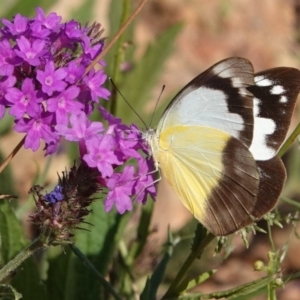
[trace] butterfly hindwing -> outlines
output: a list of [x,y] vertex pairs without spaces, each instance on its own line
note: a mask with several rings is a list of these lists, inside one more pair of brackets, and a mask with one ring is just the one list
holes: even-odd
[[[205,225],[214,235],[226,235],[252,223],[251,213],[253,209],[258,191],[259,179],[256,163],[251,153],[242,142],[223,131],[212,128],[200,126],[170,126],[160,134],[159,149],[156,158],[160,163],[162,174],[173,188],[183,203],[201,223]],[[168,151],[161,150],[166,148]]]
[[251,214],[258,219],[262,218],[264,215],[273,209],[277,202],[283,189],[286,178],[286,171],[282,161],[277,155],[271,159],[266,161],[257,161],[257,165],[260,179],[258,193],[255,205]]
[[254,83],[253,66],[248,60],[241,58],[229,58],[216,64],[198,76],[183,88],[171,102],[163,115],[158,127],[158,132],[162,131],[164,128],[178,124],[189,125],[206,126],[222,130],[235,137],[243,141],[246,146],[250,146],[252,140],[253,130],[253,115],[252,94],[246,89]]

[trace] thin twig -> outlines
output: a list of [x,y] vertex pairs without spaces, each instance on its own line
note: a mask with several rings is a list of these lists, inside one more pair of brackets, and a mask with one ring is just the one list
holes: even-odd
[[280,149],[277,155],[280,157],[282,157],[294,141],[298,136],[300,133],[300,122],[291,134],[287,139]]
[[24,144],[26,136],[24,136],[22,140],[19,143],[8,156],[3,162],[0,166],[0,173],[1,173],[12,159],[18,152]]
[[125,30],[130,24],[141,10],[145,4],[146,4],[147,0],[142,0],[138,7],[136,9],[133,13],[115,35],[111,40],[105,47],[103,50],[93,61],[86,69],[84,75],[88,73],[102,58],[113,45],[116,41],[123,33]]

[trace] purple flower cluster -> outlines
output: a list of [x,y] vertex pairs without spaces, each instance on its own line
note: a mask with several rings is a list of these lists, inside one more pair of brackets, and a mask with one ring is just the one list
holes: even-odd
[[[36,151],[40,146],[42,140],[45,144],[45,151],[46,155],[53,154],[57,149],[61,138],[78,143],[82,160],[93,170],[97,169],[99,173],[98,180],[102,187],[109,188],[105,204],[106,211],[110,210],[115,205],[120,214],[132,209],[132,198],[145,204],[147,194],[154,196],[155,192],[153,173],[153,163],[140,153],[148,153],[142,140],[140,131],[133,125],[129,126],[122,124],[120,119],[115,118],[99,105],[99,98],[108,100],[110,93],[103,85],[107,77],[102,70],[96,71],[92,69],[85,75],[85,69],[103,49],[103,41],[100,37],[102,31],[97,23],[90,27],[84,26],[73,20],[66,23],[61,23],[61,18],[55,12],[46,16],[41,8],[37,8],[35,17],[31,19],[17,14],[12,21],[2,19],[3,25],[0,29],[0,120],[7,111],[15,120],[14,131],[26,134],[24,147]],[[99,110],[106,124],[99,122],[91,122],[88,118],[96,106]],[[54,193],[50,193],[46,198],[47,202],[54,203],[64,200],[61,196],[61,186]]]
[[[103,186],[108,188],[108,193],[105,202],[105,207],[106,211],[110,211],[114,205],[120,214],[132,209],[132,196],[137,202],[146,203],[148,193],[152,198],[157,194],[154,186],[153,167],[153,163],[151,159],[145,159],[140,153],[140,151],[147,153],[140,131],[135,125],[128,126],[121,123],[121,119],[116,118],[100,106],[99,109],[102,116],[107,123],[106,127],[100,122],[91,122],[83,112],[78,115],[73,115],[69,118],[71,127],[64,125],[57,125],[56,130],[68,140],[78,142],[81,156],[86,164],[92,168],[96,168],[101,174],[98,178],[99,183]],[[126,165],[122,171],[117,171],[118,167]]]
[[54,128],[59,124],[68,124],[69,115],[83,112],[88,115],[92,112],[94,105],[98,102],[98,98],[108,99],[110,92],[102,86],[107,77],[102,70],[96,72],[92,70],[84,77],[85,69],[102,50],[103,46],[103,40],[94,37],[94,32],[100,29],[96,23],[91,27],[83,27],[77,22],[73,20],[66,23],[61,23],[61,18],[54,13],[46,16],[41,8],[37,8],[37,15],[31,19],[17,14],[12,21],[2,19],[3,25],[0,30],[0,120],[4,115],[7,109],[9,114],[13,116],[15,120],[14,130],[21,133],[25,133],[26,137],[24,146],[35,151],[40,147],[41,139],[45,142],[46,154],[51,154],[55,152],[62,137]]

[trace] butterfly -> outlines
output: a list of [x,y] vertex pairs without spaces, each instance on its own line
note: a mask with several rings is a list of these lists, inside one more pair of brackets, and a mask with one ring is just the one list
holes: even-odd
[[161,173],[175,191],[186,208],[212,233],[217,236],[225,236],[246,226],[261,218],[275,206],[282,190],[286,179],[286,170],[281,160],[276,154],[284,141],[290,124],[293,111],[300,87],[300,71],[293,68],[282,67],[266,70],[255,74],[251,62],[244,58],[234,57],[220,61],[192,80],[177,94],[167,107],[160,120],[156,131],[149,129],[145,136],[155,162]]

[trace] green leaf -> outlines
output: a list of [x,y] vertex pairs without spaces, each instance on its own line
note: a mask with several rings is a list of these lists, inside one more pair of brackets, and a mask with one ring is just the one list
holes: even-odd
[[145,246],[150,232],[149,229],[150,224],[153,210],[154,206],[154,201],[148,197],[146,204],[142,206],[142,211],[139,224],[137,231],[137,235],[136,239],[131,245],[130,250],[126,257],[126,262],[129,267],[130,267],[134,264],[136,259],[140,254]]
[[[85,220],[87,224],[84,227],[88,230],[78,230],[75,237],[75,241],[76,247],[80,249],[99,272],[105,276],[109,265],[115,252],[115,249],[125,226],[124,222],[125,218],[116,213],[111,212],[107,214],[104,210],[103,204],[96,200],[90,207],[93,211]],[[71,299],[82,300],[93,300],[99,298],[102,290],[99,282],[85,265],[72,253],[68,249],[66,251],[49,259],[49,268],[47,284],[48,286],[49,299],[62,299],[67,300]],[[92,224],[93,226],[87,225]]]
[[45,300],[49,299],[47,296],[45,287],[40,277],[39,273],[38,268],[32,256],[25,261],[17,271],[16,275],[12,282],[12,284],[16,290],[22,294],[23,299],[38,300],[42,299]]
[[155,300],[156,298],[156,294],[159,286],[162,281],[168,263],[173,253],[174,243],[172,234],[169,228],[168,233],[167,249],[162,259],[154,271],[150,279],[147,280],[146,285],[141,295],[140,299],[143,300]]
[[186,290],[189,290],[199,285],[209,279],[212,275],[216,273],[217,270],[215,269],[216,270],[207,271],[196,277],[191,280],[188,278],[187,278],[181,282],[181,283],[178,287],[177,291],[180,293],[181,293]]
[[51,250],[48,254],[49,255],[48,262],[49,268],[48,270],[46,282],[48,298],[51,299],[59,299],[63,300],[68,298],[66,298],[67,291],[69,287],[68,285],[70,284],[70,288],[72,288],[72,275],[74,271],[73,265],[71,261],[73,259],[72,254],[69,248],[66,248],[62,251],[56,252],[60,249],[56,248]]
[[[1,263],[3,264],[7,262],[15,256],[19,252],[25,247],[24,237],[23,233],[22,228],[14,213],[7,202],[0,202],[0,230],[2,242],[1,245]],[[16,271],[16,273],[12,274],[13,278],[12,285],[23,295],[24,299],[45,299],[45,293],[44,288],[40,281],[39,273],[37,267],[34,262],[33,258],[31,257],[22,264]],[[33,285],[36,288],[32,289]]]
[[23,234],[20,223],[16,218],[15,215],[10,206],[6,201],[0,201],[0,222],[1,246],[1,262],[2,264],[7,262],[11,259],[25,246]]

